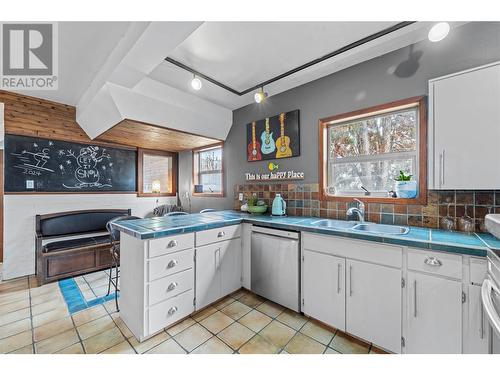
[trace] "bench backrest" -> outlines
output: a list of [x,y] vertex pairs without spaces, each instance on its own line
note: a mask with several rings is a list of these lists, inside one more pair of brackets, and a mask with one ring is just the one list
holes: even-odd
[[41,238],[67,236],[78,234],[101,232],[106,231],[106,223],[117,216],[130,215],[131,209],[96,209],[94,210],[85,210],[64,212],[42,215],[36,215],[36,232],[38,237]]

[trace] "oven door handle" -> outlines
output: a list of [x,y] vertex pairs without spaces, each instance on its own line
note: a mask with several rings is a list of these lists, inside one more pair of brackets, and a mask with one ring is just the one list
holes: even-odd
[[492,299],[492,292],[500,295],[500,291],[488,277],[483,282],[481,289],[481,295],[483,307],[485,312],[492,327],[497,335],[500,335],[500,317],[493,304]]

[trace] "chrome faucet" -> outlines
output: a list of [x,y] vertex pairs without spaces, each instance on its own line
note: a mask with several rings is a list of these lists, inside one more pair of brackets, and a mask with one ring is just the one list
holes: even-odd
[[365,211],[365,206],[363,202],[358,199],[354,198],[354,202],[355,200],[358,204],[358,207],[350,207],[346,212],[346,216],[348,217],[356,213],[358,217],[360,222],[362,223],[366,220],[364,219]]

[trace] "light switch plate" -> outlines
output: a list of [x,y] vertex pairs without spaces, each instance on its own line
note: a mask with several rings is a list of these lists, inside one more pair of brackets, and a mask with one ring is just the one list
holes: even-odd
[[238,198],[239,196],[239,201],[243,201],[243,193],[239,193]]
[[26,180],[26,189],[34,189],[34,180]]

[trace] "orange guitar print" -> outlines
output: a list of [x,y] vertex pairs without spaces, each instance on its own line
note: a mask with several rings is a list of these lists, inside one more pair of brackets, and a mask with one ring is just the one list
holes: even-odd
[[291,157],[292,155],[292,151],[290,148],[290,138],[287,136],[285,136],[285,130],[284,132],[285,122],[285,113],[281,113],[279,116],[280,125],[281,129],[281,133],[280,137],[276,140],[276,158],[282,158]]
[[260,144],[256,139],[256,121],[252,122],[252,141],[248,144],[247,149],[247,160],[250,161],[257,161],[262,159],[262,155],[260,149]]

